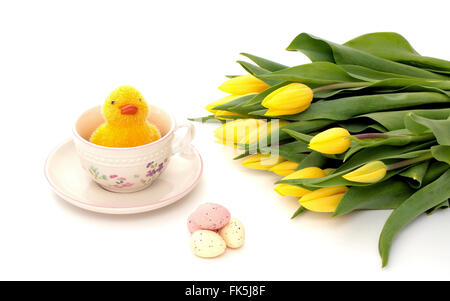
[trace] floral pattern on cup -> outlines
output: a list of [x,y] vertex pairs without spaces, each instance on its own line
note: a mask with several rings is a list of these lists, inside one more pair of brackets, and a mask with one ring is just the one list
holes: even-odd
[[146,166],[147,170],[145,177],[146,178],[141,179],[141,183],[144,184],[146,184],[153,180],[158,174],[160,174],[168,161],[168,158],[165,158],[163,162],[159,163],[158,163],[154,161],[149,162]]
[[113,180],[116,183],[114,184],[109,184],[110,187],[119,188],[124,188],[133,186],[133,183],[129,183],[125,177],[120,177],[117,175],[110,175],[109,178]]
[[[118,189],[131,187],[135,184],[130,182],[124,177],[116,174],[112,174],[108,176],[99,172],[98,168],[91,166],[88,171],[94,176],[95,180],[101,180],[109,182],[107,185]],[[146,172],[144,176],[138,174],[134,174],[133,177],[135,179],[140,179],[140,183],[144,185],[150,183],[154,178],[161,173],[168,161],[168,157],[161,162],[160,163],[153,161],[146,164]]]
[[107,177],[104,173],[103,175],[97,170],[99,169],[92,166],[89,169],[89,171],[93,177],[97,180],[107,180]]

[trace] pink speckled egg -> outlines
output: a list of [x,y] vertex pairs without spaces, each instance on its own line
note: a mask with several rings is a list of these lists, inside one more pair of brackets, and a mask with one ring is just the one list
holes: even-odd
[[199,206],[190,216],[188,222],[188,227],[191,233],[199,229],[212,230],[217,230],[222,228],[229,223],[231,216],[229,211],[224,207],[218,204],[212,203],[206,203]]
[[193,213],[189,216],[187,224],[189,232],[192,233],[196,231],[201,229],[196,223],[192,221],[192,217]]

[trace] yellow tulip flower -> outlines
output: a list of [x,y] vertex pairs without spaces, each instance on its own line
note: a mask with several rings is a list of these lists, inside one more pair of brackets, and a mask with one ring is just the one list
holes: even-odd
[[276,174],[284,176],[287,176],[292,173],[295,172],[298,167],[299,164],[296,162],[289,161],[285,161],[281,163],[276,165],[269,169],[269,171],[273,172]]
[[218,142],[223,144],[232,145],[239,142],[245,137],[252,131],[257,128],[264,125],[266,122],[260,119],[236,119],[236,120],[225,123],[214,131],[214,135],[218,140]]
[[227,120],[231,118],[224,117],[220,117],[223,116],[241,116],[241,117],[243,116],[238,113],[222,110],[216,110],[215,114],[215,118],[219,119],[220,120]]
[[387,169],[385,164],[381,161],[372,161],[353,171],[344,175],[343,178],[350,181],[354,182],[367,183],[375,183],[383,179],[386,174]]
[[344,195],[348,188],[344,186],[337,186],[333,187],[326,187],[318,189],[306,194],[299,199],[299,203],[304,207],[309,210],[319,212],[334,212],[340,201]]
[[206,110],[214,114],[216,114],[217,110],[214,110],[213,108],[220,105],[228,103],[240,97],[242,97],[242,95],[230,95],[226,96],[213,102],[212,102],[205,107]]
[[267,116],[275,116],[290,115],[299,113],[307,109],[311,103],[313,99],[313,91],[307,86],[303,84],[299,83],[291,83],[276,90],[269,94],[262,102],[263,106],[269,109],[265,114]]
[[351,142],[349,138],[350,134],[346,129],[342,128],[331,128],[320,133],[315,136],[310,140],[309,147],[310,149],[326,154],[339,154],[343,153],[348,150]]
[[254,169],[263,170],[267,170],[276,165],[286,160],[281,157],[276,155],[268,154],[256,154],[249,157],[249,158],[242,162],[242,165],[249,168]]
[[287,184],[278,184],[274,189],[279,195],[284,196],[291,196],[300,197],[310,192],[311,191],[304,188],[293,185]]
[[[320,178],[326,176],[323,170],[317,167],[307,167],[309,168],[304,168],[294,172],[283,178],[282,180],[291,179],[299,179],[316,178]],[[273,189],[282,196],[293,196],[300,197],[312,191],[304,188],[289,184],[279,184]]]
[[250,93],[259,93],[270,87],[268,84],[252,75],[245,75],[241,76],[237,76],[226,81],[219,86],[219,90],[230,94],[237,95],[244,95]]
[[298,179],[317,178],[325,177],[326,175],[324,171],[320,168],[316,167],[308,167],[296,171],[281,179],[283,180]]
[[250,144],[254,143],[258,141],[262,138],[268,135],[268,134],[289,123],[289,122],[284,120],[274,119],[260,126],[252,131],[241,140],[240,143],[245,144]]

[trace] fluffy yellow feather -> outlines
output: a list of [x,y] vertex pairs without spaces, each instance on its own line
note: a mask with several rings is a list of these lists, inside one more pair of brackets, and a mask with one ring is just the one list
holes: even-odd
[[148,122],[147,117],[149,110],[148,105],[139,91],[130,86],[121,86],[113,91],[106,100],[102,107],[102,113],[106,121],[95,130],[90,138],[90,142],[102,146],[123,148],[124,147],[134,147],[150,143],[159,139],[160,134],[157,128]]

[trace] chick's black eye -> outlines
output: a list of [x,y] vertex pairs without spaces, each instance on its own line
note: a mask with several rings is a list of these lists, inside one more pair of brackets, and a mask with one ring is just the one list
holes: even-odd
[[142,101],[141,97],[140,99],[139,97],[139,101]]
[[111,101],[111,104],[114,105],[115,103],[115,101]]

